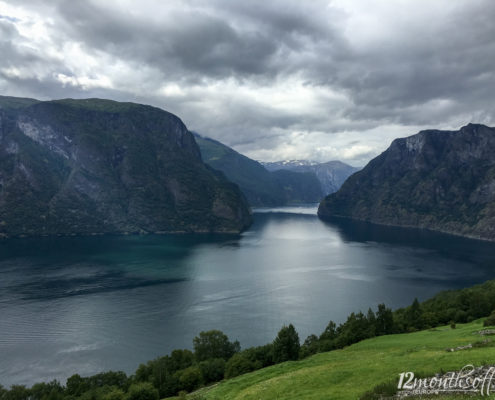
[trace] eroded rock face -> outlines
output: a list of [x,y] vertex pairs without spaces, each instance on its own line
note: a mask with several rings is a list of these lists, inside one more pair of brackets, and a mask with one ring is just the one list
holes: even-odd
[[371,161],[364,169],[350,177],[338,192],[326,197],[320,205],[318,213],[321,218],[348,217],[382,224],[426,228],[470,237],[495,240],[495,129],[482,125],[469,124],[458,131],[440,131],[432,130],[424,131],[408,138],[396,139],[386,151]]
[[[155,232],[238,232],[250,225],[251,217],[247,204],[238,188],[203,163],[195,139],[178,117],[154,107],[95,99],[39,102],[8,110],[8,100],[2,98],[4,107],[0,111],[0,236],[34,235]],[[218,213],[218,204],[222,205],[222,212]]]

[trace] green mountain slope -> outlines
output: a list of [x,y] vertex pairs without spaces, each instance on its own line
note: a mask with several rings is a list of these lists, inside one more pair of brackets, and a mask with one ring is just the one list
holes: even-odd
[[148,106],[97,99],[75,100],[70,99],[44,102],[2,97],[0,103],[0,236],[160,232],[239,232],[250,223],[250,214],[246,203],[238,188],[203,163],[193,136],[178,117],[160,109]]
[[412,371],[423,376],[431,376],[442,371],[457,371],[467,364],[482,365],[493,363],[495,356],[495,348],[492,342],[486,345],[465,350],[449,352],[445,349],[481,342],[484,338],[477,333],[484,328],[481,320],[467,324],[457,325],[456,330],[446,326],[424,331],[406,334],[384,336],[366,340],[341,350],[318,354],[300,361],[288,362],[263,369],[228,380],[209,388],[202,389],[194,394],[198,399],[217,400],[270,400],[278,399],[291,400],[342,399],[355,400],[379,384],[396,381],[402,372]]
[[289,171],[273,173],[268,171],[259,163],[239,153],[219,142],[196,134],[196,140],[200,148],[203,160],[213,168],[223,172],[227,178],[238,185],[252,206],[278,206],[293,203],[308,203],[320,201],[323,196],[318,179],[314,173],[301,173]]
[[446,131],[426,130],[408,138],[396,139],[386,151],[374,159],[362,170],[351,176],[338,192],[330,195],[321,202],[318,213],[321,218],[348,217],[382,224],[425,228],[482,239],[495,240],[495,129],[480,125],[469,124],[458,131]]

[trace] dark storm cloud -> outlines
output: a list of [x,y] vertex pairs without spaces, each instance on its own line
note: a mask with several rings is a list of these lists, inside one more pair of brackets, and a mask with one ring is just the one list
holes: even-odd
[[[473,121],[493,124],[495,111],[492,99],[495,82],[493,67],[495,63],[495,2],[485,0],[385,2],[377,0],[365,4],[358,1],[255,1],[199,0],[160,2],[152,0],[109,2],[55,0],[50,3],[33,0],[11,2],[11,8],[0,6],[0,88],[12,94],[35,95],[42,98],[103,96],[152,103],[180,115],[191,128],[243,149],[253,156],[267,156],[266,149],[271,146],[275,158],[284,156],[293,147],[298,147],[303,157],[343,157],[361,164],[372,155],[379,153],[393,136],[392,130],[412,134],[420,127],[451,128]],[[20,28],[34,29],[39,21],[44,22],[45,32],[35,35],[34,44]],[[28,66],[37,72],[30,74]]]
[[187,12],[173,11],[166,20],[158,22],[145,22],[119,10],[109,13],[97,6],[88,2],[64,2],[59,5],[58,9],[66,27],[66,31],[73,40],[80,40],[90,48],[96,48],[110,53],[117,57],[151,65],[161,70],[164,75],[175,78],[179,77],[186,80],[204,78],[224,78],[230,75],[263,75],[268,72],[267,67],[278,50],[277,42],[263,32],[239,32],[226,21],[199,11]]

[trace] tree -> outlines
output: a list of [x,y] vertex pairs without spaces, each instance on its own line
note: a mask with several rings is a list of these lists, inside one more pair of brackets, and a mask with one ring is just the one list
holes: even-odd
[[378,309],[376,314],[375,331],[376,336],[384,335],[393,333],[394,329],[394,318],[392,310],[388,308],[386,308],[385,304],[379,304]]
[[30,391],[23,385],[12,385],[9,391],[8,391],[4,394],[3,399],[8,400],[28,400],[30,396]]
[[194,350],[197,361],[204,361],[209,359],[220,358],[227,360],[233,356],[236,352],[240,351],[240,345],[238,341],[232,343],[224,333],[218,330],[210,330],[212,331],[202,332],[198,336],[193,339]]
[[146,382],[134,384],[129,387],[127,396],[127,400],[159,400],[159,393],[157,389],[153,387],[152,383]]
[[125,373],[121,371],[108,371],[101,373],[97,374],[84,379],[89,383],[90,387],[95,388],[95,387],[114,386],[118,387],[122,389],[127,389],[128,385],[128,379]]
[[369,307],[367,314],[368,325],[369,327],[368,337],[374,337],[376,334],[376,316],[372,309],[370,308]]
[[406,325],[409,330],[420,330],[423,326],[422,315],[422,311],[421,306],[417,298],[415,298],[412,304],[408,309],[405,316]]
[[55,380],[48,383],[37,383],[32,386],[30,390],[30,400],[61,400],[64,396],[64,390],[58,381]]
[[292,324],[288,326],[283,326],[279,332],[273,343],[274,362],[278,363],[290,360],[295,360],[299,359],[300,343],[298,334]]
[[320,336],[319,340],[335,340],[337,336],[337,327],[335,322],[331,321],[330,321],[324,331]]
[[369,337],[370,331],[369,323],[367,319],[362,312],[356,313],[351,313],[344,324],[340,325],[338,329],[338,337],[336,340],[336,347],[341,348],[358,342]]
[[336,348],[336,340],[338,335],[337,332],[337,326],[335,322],[329,320],[329,322],[325,329],[319,338],[319,351],[322,352],[333,350]]
[[88,390],[89,390],[89,385],[86,380],[87,379],[83,378],[78,374],[73,375],[67,379],[66,384],[67,393],[70,395],[77,397]]
[[301,347],[301,358],[304,358],[317,353],[319,350],[320,346],[318,337],[316,335],[312,334],[313,335],[308,336]]
[[183,369],[187,368],[192,365],[193,365],[194,361],[194,354],[189,350],[185,349],[183,350],[173,350],[170,355],[169,359],[170,371],[174,372]]

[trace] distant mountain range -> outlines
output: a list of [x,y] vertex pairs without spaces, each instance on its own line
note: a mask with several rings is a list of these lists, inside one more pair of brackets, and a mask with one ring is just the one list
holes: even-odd
[[495,129],[482,125],[470,124],[457,131],[424,130],[413,136],[394,140],[388,149],[370,162],[364,169],[351,176],[343,185],[339,191],[326,197],[320,204],[318,213],[321,218],[348,217],[388,225],[425,228],[476,238],[495,240]]
[[97,99],[75,100],[71,99],[41,102],[36,100],[0,96],[0,236],[20,236],[158,232],[239,232],[250,224],[251,218],[247,203],[237,186],[228,181],[223,175],[204,164],[193,136],[178,117],[160,109],[148,106]]
[[316,175],[321,185],[322,191],[325,195],[336,192],[350,175],[360,170],[361,168],[353,167],[340,161],[331,161],[324,163],[320,163],[312,161],[302,160],[285,160],[287,161],[269,162],[262,162],[262,164],[268,171],[285,170],[296,172],[311,172]]
[[227,178],[238,185],[252,206],[278,206],[297,203],[312,203],[319,202],[324,196],[319,181],[313,172],[274,171],[270,172],[260,163],[245,156],[218,141],[195,134],[196,140],[200,148],[203,161],[215,169],[224,173]]

